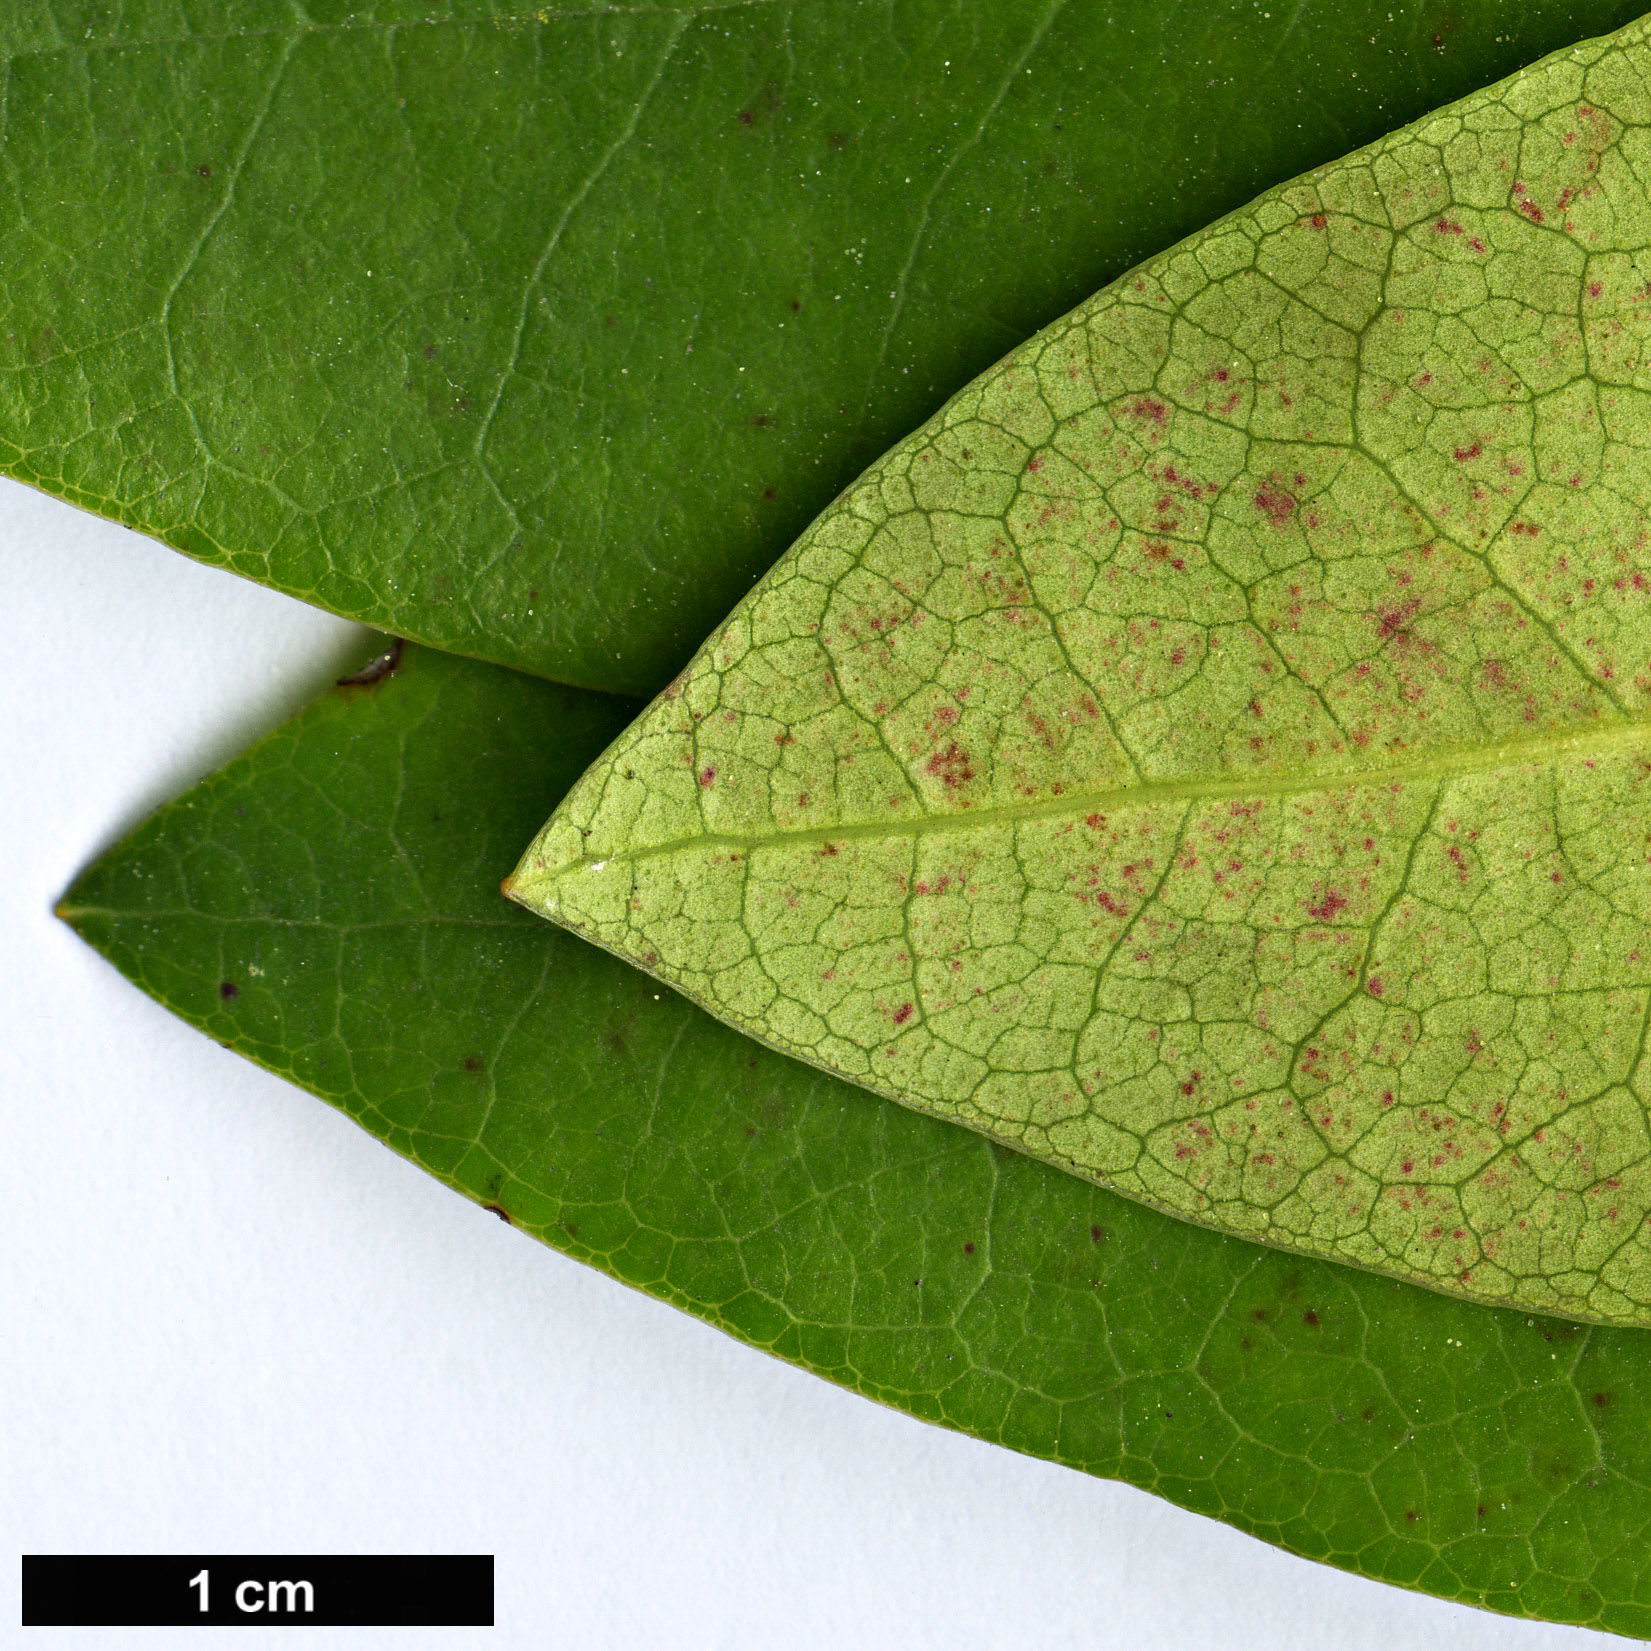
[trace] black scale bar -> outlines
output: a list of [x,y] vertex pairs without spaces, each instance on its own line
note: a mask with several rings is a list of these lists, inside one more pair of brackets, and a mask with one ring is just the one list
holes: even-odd
[[22,1557],[22,1626],[33,1626],[492,1626],[494,1622],[494,1559],[492,1555],[396,1556],[213,1555],[115,1556],[26,1555]]

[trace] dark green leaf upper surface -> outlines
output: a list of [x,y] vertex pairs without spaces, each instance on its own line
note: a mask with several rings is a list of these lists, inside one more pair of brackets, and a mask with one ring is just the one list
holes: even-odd
[[1340,153],[1570,40],[1620,25],[1637,8],[1598,0],[1479,0],[1394,11],[1386,0],[1221,10],[1200,3],[922,0],[576,7],[520,14],[480,5],[272,7],[220,0],[189,8],[7,7],[0,29],[7,70],[0,183],[0,467],[253,578],[401,633],[597,688],[655,689],[834,492],[974,373],[1125,267],[1287,175]]
[[371,687],[337,691],[159,814],[77,880],[63,914],[136,983],[199,1027],[343,1108],[388,1144],[547,1242],[778,1355],[918,1416],[1094,1473],[1125,1479],[1301,1553],[1450,1599],[1633,1634],[1651,1634],[1651,1361],[1646,1333],[1569,1324],[1471,1305],[1368,1274],[1283,1254],[1178,1222],[754,1046],[646,977],[504,902],[495,885],[526,835],[629,714],[630,707],[411,648],[397,672]]

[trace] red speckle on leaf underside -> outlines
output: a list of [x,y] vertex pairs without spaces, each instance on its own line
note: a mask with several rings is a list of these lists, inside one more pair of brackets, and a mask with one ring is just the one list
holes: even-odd
[[1129,413],[1134,417],[1144,419],[1156,424],[1161,428],[1167,424],[1167,408],[1163,403],[1151,398],[1143,397],[1130,406]]
[[698,781],[701,787],[709,787],[714,781],[717,773],[713,767],[707,767],[698,775]]
[[1587,289],[1588,297],[1596,299],[1601,296],[1602,290],[1602,284],[1599,280],[1589,281]]
[[1420,599],[1412,598],[1400,608],[1385,610],[1378,615],[1378,640],[1383,642],[1408,635],[1407,628],[1408,622],[1420,608]]
[[940,779],[948,790],[954,790],[974,779],[970,758],[954,740],[944,750],[932,754],[926,765],[927,772]]
[[1367,981],[1367,989],[1370,995],[1379,998],[1384,995],[1384,986],[1380,978],[1372,977]]
[[1482,444],[1476,439],[1470,446],[1465,448],[1460,447],[1453,449],[1453,456],[1457,462],[1464,462],[1480,456],[1483,450]]
[[1334,890],[1327,890],[1321,902],[1317,905],[1309,905],[1307,909],[1310,915],[1321,921],[1329,921],[1348,904],[1346,897]]
[[1296,512],[1297,502],[1281,485],[1275,482],[1263,486],[1256,494],[1253,501],[1256,509],[1262,512],[1275,527],[1283,527]]
[[1436,233],[1460,235],[1464,233],[1463,226],[1459,223],[1447,218],[1441,218],[1434,223],[1433,228]]
[[913,1006],[910,1002],[906,1002],[894,1013],[893,1020],[896,1025],[902,1024],[912,1016]]

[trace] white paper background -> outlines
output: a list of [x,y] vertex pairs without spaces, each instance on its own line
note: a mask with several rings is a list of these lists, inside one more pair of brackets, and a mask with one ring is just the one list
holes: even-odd
[[[1555,1651],[1624,1642],[1453,1607],[1304,1562],[1146,1495],[928,1427],[794,1370],[533,1243],[394,1156],[340,1115],[189,1030],[128,985],[49,914],[78,868],[143,816],[318,692],[360,648],[360,631],[9,483],[0,483],[0,1087],[9,1114],[2,1157],[5,1485],[1,1550],[20,1552],[496,1552],[499,1624],[493,1631],[310,1630],[303,1645],[842,1651],[1072,1648]],[[20,1639],[60,1646],[205,1646],[231,1630],[34,1631]],[[5,1562],[0,1636],[18,1622],[17,1564]]]

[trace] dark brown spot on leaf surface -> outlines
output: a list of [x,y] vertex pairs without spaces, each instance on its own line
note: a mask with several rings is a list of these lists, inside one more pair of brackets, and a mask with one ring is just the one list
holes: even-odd
[[399,666],[405,644],[402,638],[392,638],[385,649],[355,672],[337,680],[337,686],[347,688],[371,687],[392,675]]

